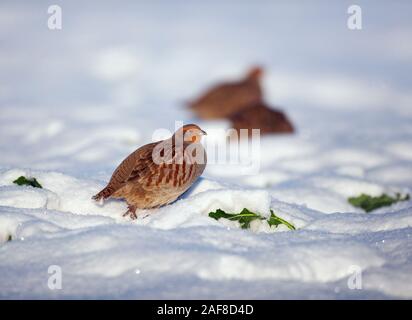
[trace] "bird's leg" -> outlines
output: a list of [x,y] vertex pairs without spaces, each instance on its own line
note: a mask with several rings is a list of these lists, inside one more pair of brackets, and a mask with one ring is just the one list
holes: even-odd
[[123,214],[123,218],[124,217],[129,215],[132,220],[135,220],[137,218],[136,211],[137,208],[133,205],[128,205],[128,210]]

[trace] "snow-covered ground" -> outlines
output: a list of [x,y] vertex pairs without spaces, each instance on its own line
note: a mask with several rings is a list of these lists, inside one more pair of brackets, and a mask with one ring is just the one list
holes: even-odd
[[[169,1],[142,2],[56,1],[63,9],[63,29],[51,31],[47,27],[49,1],[1,1],[0,9],[0,298],[339,298],[412,298],[412,200],[406,201],[368,213],[351,206],[346,198],[361,194],[412,193],[412,41],[411,2],[357,1],[363,11],[363,30],[357,31],[346,29],[347,9],[352,1],[266,2],[252,4],[248,1],[205,2]],[[117,164],[133,150],[152,139],[152,134],[159,128],[173,130],[175,121],[196,122],[207,131],[229,125],[224,122],[206,122],[197,120],[182,105],[216,80],[237,78],[253,63],[262,63],[267,70],[264,82],[267,101],[285,109],[298,130],[295,135],[262,137],[260,144],[260,171],[252,175],[240,175],[237,167],[210,165],[194,187],[173,205],[150,211],[150,216],[133,221],[121,217],[127,205],[121,201],[109,201],[102,206],[89,199],[106,183]],[[229,212],[237,212],[246,207],[267,216],[272,208],[276,214],[294,224],[296,231],[253,224],[251,230],[243,230],[234,225],[208,218],[208,212],[221,208]],[[48,286],[49,266],[62,268],[62,289],[52,291]],[[36,177],[44,189],[17,186],[11,182],[22,175]],[[361,283],[362,289],[350,289],[354,275]]]

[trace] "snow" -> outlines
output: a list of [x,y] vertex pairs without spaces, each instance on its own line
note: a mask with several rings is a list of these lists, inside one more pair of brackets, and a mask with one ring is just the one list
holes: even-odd
[[[381,194],[412,193],[412,119],[410,21],[411,4],[405,1],[389,5],[372,1],[362,1],[364,28],[360,31],[346,30],[347,6],[316,1],[309,4],[269,3],[264,4],[207,2],[141,3],[125,2],[120,9],[109,3],[62,3],[63,29],[55,32],[47,29],[47,2],[23,3],[3,0],[0,6],[0,210],[0,298],[114,298],[137,299],[221,298],[234,299],[310,298],[319,299],[412,298],[412,199],[367,213],[350,205],[346,199],[363,193],[376,196]],[[128,207],[124,201],[110,200],[101,205],[90,198],[104,186],[121,160],[138,147],[174,130],[175,121],[195,122],[210,133],[204,144],[222,141],[217,130],[230,127],[227,121],[199,121],[182,105],[213,82],[240,77],[248,66],[261,62],[267,70],[264,80],[266,100],[286,111],[297,129],[297,134],[261,137],[258,170],[252,174],[238,166],[210,163],[202,177],[176,203],[157,209],[140,211],[138,220],[121,217]],[[207,214],[218,209],[239,213],[244,207],[268,217],[271,209],[280,217],[294,224],[297,230],[293,231],[284,226],[271,227],[264,221],[253,221],[250,230],[241,230],[237,222],[211,219]],[[49,266],[59,266],[62,272],[62,289],[54,290],[48,288]],[[44,189],[12,184],[21,175],[36,178]],[[348,284],[357,271],[361,271],[361,289],[351,289]]]

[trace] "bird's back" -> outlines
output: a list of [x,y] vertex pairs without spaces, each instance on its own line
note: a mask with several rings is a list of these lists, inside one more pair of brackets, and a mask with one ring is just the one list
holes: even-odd
[[[155,161],[157,158],[155,154],[156,148],[160,142],[146,145],[140,148],[128,156],[117,168],[113,174],[108,186],[101,191],[107,190],[106,198],[110,197],[126,199],[128,203],[140,208],[149,208],[158,207],[172,202],[189,188],[203,172],[206,165],[206,154],[202,145],[198,144],[196,147],[196,153],[201,152],[205,157],[198,163],[193,155],[189,151],[189,146],[185,144],[182,148],[171,145],[165,148],[163,155],[168,161]],[[173,157],[168,157],[168,153],[172,153]]]
[[211,89],[191,105],[192,109],[197,113],[199,117],[206,119],[219,118],[225,117],[233,113],[261,100],[262,96],[260,85],[257,79],[249,79],[249,78],[238,82],[222,84],[216,86]]

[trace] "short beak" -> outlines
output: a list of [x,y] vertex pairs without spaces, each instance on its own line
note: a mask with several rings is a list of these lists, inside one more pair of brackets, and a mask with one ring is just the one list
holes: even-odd
[[203,135],[207,135],[207,133],[203,130],[201,130],[201,131]]

